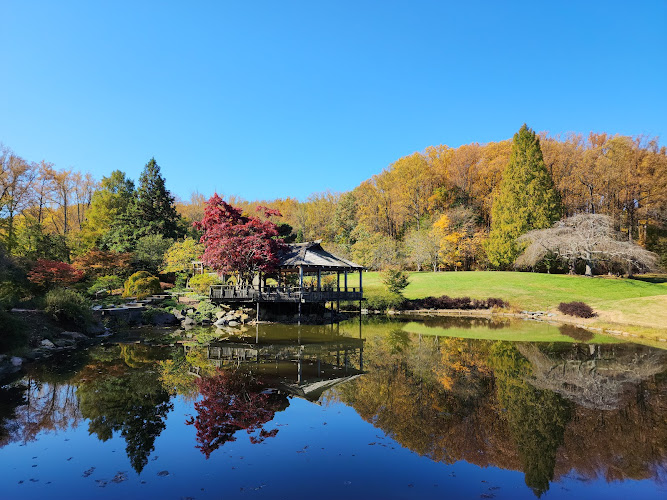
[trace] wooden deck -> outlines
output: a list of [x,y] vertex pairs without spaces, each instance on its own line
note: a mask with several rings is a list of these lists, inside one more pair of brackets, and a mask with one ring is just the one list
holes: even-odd
[[233,286],[218,285],[209,287],[209,297],[212,302],[281,303],[320,303],[332,301],[358,301],[364,299],[361,289],[350,287],[346,290],[330,289],[320,289],[305,287],[265,287],[260,290],[256,288],[238,288]]

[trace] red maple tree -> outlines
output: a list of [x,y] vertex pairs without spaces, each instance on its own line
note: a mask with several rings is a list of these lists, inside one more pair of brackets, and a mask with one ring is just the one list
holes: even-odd
[[287,246],[279,236],[277,225],[268,218],[272,216],[281,216],[279,211],[260,206],[256,209],[264,214],[265,219],[243,215],[242,210],[227,203],[216,194],[207,201],[202,221],[193,223],[195,227],[205,233],[200,240],[206,247],[202,258],[204,264],[225,274],[237,274],[240,284],[249,283],[258,272],[269,273],[274,272],[279,262],[278,255]]
[[219,370],[215,376],[197,380],[198,387],[203,399],[195,403],[195,408],[198,412],[197,416],[185,422],[189,425],[194,425],[197,431],[197,446],[208,459],[213,451],[228,442],[237,440],[234,435],[238,430],[246,430],[250,437],[250,441],[254,444],[260,443],[269,437],[274,437],[279,429],[267,431],[262,426],[272,420],[276,412],[286,408],[286,397],[267,391],[265,386],[248,372],[237,368],[235,369]]
[[27,276],[30,282],[42,287],[49,288],[55,285],[67,285],[72,284],[78,281],[83,277],[84,273],[71,265],[64,262],[43,259],[39,259],[36,264]]

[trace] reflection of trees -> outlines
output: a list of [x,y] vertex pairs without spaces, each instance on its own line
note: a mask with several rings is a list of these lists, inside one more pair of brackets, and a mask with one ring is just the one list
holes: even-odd
[[508,422],[522,460],[526,483],[538,497],[549,489],[549,482],[553,479],[557,450],[563,442],[564,430],[572,416],[572,405],[554,392],[536,389],[525,380],[531,373],[531,365],[511,343],[499,342],[493,346],[491,357],[497,388],[498,400],[507,411]]
[[159,363],[160,378],[166,390],[173,394],[178,394],[187,400],[195,400],[199,393],[199,389],[197,383],[197,379],[193,374],[193,367],[199,376],[204,377],[214,376],[216,372],[215,367],[209,360],[206,348],[202,346],[198,346],[191,349],[186,352],[182,349],[175,349],[172,353],[171,359],[165,360]]
[[112,437],[114,432],[119,432],[126,442],[126,451],[132,467],[139,473],[143,470],[154,447],[155,440],[165,427],[164,419],[173,406],[169,401],[169,395],[163,388],[153,361],[155,357],[148,347],[124,345],[105,350],[100,350],[88,365],[77,376],[77,394],[83,416],[90,419],[89,432],[96,435],[100,440],[105,441]]
[[240,368],[219,370],[215,376],[198,379],[198,388],[204,398],[194,404],[198,414],[186,423],[194,425],[197,431],[197,447],[209,458],[211,453],[227,442],[235,440],[234,434],[240,430],[246,430],[248,434],[253,434],[250,438],[251,442],[258,443],[277,434],[277,429],[267,431],[262,427],[273,418],[276,411],[284,410],[289,404],[285,395],[267,391],[263,384],[254,377],[251,372]]
[[21,386],[15,386],[13,387],[0,387],[0,447],[1,447],[15,440],[17,434],[20,429],[17,422],[17,408],[25,403],[24,395],[25,387]]
[[[3,406],[7,404],[11,405],[12,399],[17,405],[7,417],[12,419],[4,425],[4,445],[6,442],[21,441],[25,442],[35,440],[38,433],[45,431],[57,431],[77,426],[81,418],[78,402],[74,388],[68,384],[56,383],[46,383],[29,377],[25,381],[25,385],[7,389],[10,400],[5,403],[3,398]],[[19,399],[16,390],[22,393]]]
[[[367,336],[364,352],[367,374],[337,388],[331,396],[352,405],[360,416],[403,445],[436,461],[453,462],[461,459],[482,466],[496,466],[524,471],[526,482],[539,495],[549,487],[549,481],[574,471],[585,479],[603,476],[609,480],[657,478],[664,475],[667,461],[667,420],[667,374],[661,352],[638,346],[601,346],[595,347],[552,344],[502,343],[411,335],[397,350],[396,336],[379,330]],[[618,359],[618,368],[632,366],[632,373],[637,374],[617,405],[612,409],[579,406],[580,402],[565,392],[558,394],[540,384],[542,371],[558,378],[560,367],[550,371],[549,366],[559,366],[563,358],[579,359],[583,365],[590,356],[598,354],[610,349],[610,359]],[[600,372],[584,372],[582,377],[618,377],[618,372],[602,370],[599,363]],[[663,366],[662,375],[655,375],[657,366]]]

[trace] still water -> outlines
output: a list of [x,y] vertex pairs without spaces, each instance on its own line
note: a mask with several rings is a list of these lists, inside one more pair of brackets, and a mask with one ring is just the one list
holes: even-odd
[[25,374],[0,389],[0,499],[156,498],[171,499],[287,498],[306,495],[315,498],[667,498],[667,351],[593,335],[581,330],[524,322],[492,322],[480,319],[432,318],[423,320],[371,319],[332,326],[294,326],[264,325],[234,330],[142,331],[29,368]]

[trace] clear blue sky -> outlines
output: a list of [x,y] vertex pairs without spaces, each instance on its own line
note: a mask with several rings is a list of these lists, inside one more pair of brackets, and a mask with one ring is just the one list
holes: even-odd
[[0,5],[0,141],[28,160],[51,160],[57,167],[91,171],[98,179],[119,168],[136,180],[149,157],[155,156],[172,192],[186,199],[195,188],[205,194],[236,194],[248,199],[307,196],[314,191],[347,191],[399,158],[430,145],[496,141],[508,138],[526,121],[533,129],[552,133],[602,131],[623,134],[667,137],[667,1],[444,2],[395,1],[243,1],[231,2],[57,1],[1,0]]

